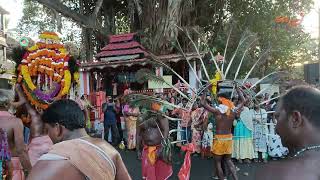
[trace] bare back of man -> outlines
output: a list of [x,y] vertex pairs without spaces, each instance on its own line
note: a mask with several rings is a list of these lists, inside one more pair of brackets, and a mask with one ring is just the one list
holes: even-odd
[[[147,121],[141,124],[140,125],[140,129],[139,133],[141,134],[141,138],[142,138],[144,144],[149,146],[153,146],[161,144],[162,137],[161,136],[158,126],[159,122],[151,121]],[[160,130],[163,131],[163,128]]]
[[160,145],[163,139],[168,137],[169,131],[169,124],[167,119],[162,119],[160,120],[155,118],[153,119],[146,120],[142,122],[141,119],[137,127],[137,142],[138,158],[140,158],[141,154],[142,146],[156,146]]
[[[171,156],[171,152],[164,150],[168,147],[164,147],[162,142],[168,137],[169,131],[169,124],[167,119],[157,116],[152,116],[151,118],[145,119],[142,122],[141,118],[137,130],[137,142],[138,158],[142,158],[142,174],[143,178],[148,179],[168,179],[172,175]],[[141,149],[142,149],[142,156],[141,153]],[[142,148],[139,147],[143,146]],[[169,153],[162,153],[167,152]]]
[[246,100],[238,87],[236,87],[237,94],[239,95],[242,102],[238,106],[233,109],[229,108],[229,112],[222,112],[216,107],[212,107],[207,103],[205,95],[202,95],[201,102],[204,108],[215,115],[216,125],[216,133],[213,144],[212,151],[214,155],[215,166],[218,177],[221,180],[223,180],[225,176],[223,170],[222,166],[222,162],[225,162],[229,169],[232,175],[233,179],[237,180],[238,178],[236,174],[236,168],[231,159],[232,151],[233,138],[231,130],[232,128],[233,122],[235,118],[240,112],[246,101]]
[[216,129],[216,133],[221,134],[227,134],[232,133],[231,131],[234,119],[235,119],[235,114],[233,113],[227,116],[226,114],[222,114],[218,112],[216,112],[215,115]]
[[[232,134],[231,130],[235,117],[235,113],[231,113],[230,115],[223,114],[218,111],[210,111],[210,109],[207,109],[211,112],[215,114],[216,128],[216,137],[222,136],[222,139],[216,139],[213,141],[219,141],[232,142],[232,135],[230,140],[229,137],[223,138],[223,136],[227,136],[231,134]],[[220,154],[213,152],[214,156],[216,171],[217,175],[220,180],[223,180],[225,176],[223,169],[223,160],[225,164],[226,164],[230,171],[232,175],[233,179],[237,180],[236,169],[231,159],[231,154]],[[215,148],[219,148],[217,147],[212,147]]]
[[7,133],[7,138],[10,150],[12,157],[18,157],[24,169],[28,171],[31,170],[31,166],[29,158],[26,149],[26,147],[24,143],[23,132],[23,125],[21,120],[12,116],[9,116],[9,112],[8,115],[0,115],[0,128]]

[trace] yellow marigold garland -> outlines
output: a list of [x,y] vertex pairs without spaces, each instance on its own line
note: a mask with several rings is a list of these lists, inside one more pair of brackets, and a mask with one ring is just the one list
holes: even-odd
[[69,93],[69,92],[71,85],[71,74],[69,70],[65,70],[64,73],[64,84],[63,88],[61,92],[62,97],[63,96]]
[[42,32],[44,33],[40,34],[39,38],[42,39],[50,39],[59,41],[60,39],[56,33],[50,32]]
[[28,66],[26,65],[22,65],[21,68],[21,73],[24,80],[28,86],[32,91],[36,89],[36,87],[33,83],[31,79],[31,77],[29,73]]
[[[25,55],[18,69],[19,73],[17,77],[18,83],[21,83],[24,91],[27,97],[31,104],[39,108],[44,109],[48,107],[48,96],[47,92],[42,92],[47,94],[41,94],[41,92],[33,82],[32,78],[36,79],[40,73],[42,77],[49,78],[57,83],[59,83],[61,86],[59,93],[50,100],[57,100],[68,94],[71,86],[71,81],[72,77],[70,72],[68,69],[68,63],[69,57],[67,52],[63,45],[58,43],[60,39],[56,33],[45,32],[40,35],[41,42],[36,43],[36,45],[32,46]],[[79,73],[76,72],[72,75],[75,77],[75,82],[79,84]],[[49,81],[46,79],[44,83],[47,85]]]

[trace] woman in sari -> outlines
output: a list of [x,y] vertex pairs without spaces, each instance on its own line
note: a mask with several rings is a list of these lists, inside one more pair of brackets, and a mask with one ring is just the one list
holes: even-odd
[[123,113],[125,120],[127,132],[127,148],[130,150],[132,150],[136,148],[136,124],[139,114],[140,116],[139,108],[137,107],[130,107],[127,103],[123,108]]
[[254,129],[253,134],[254,143],[255,155],[255,162],[263,160],[263,162],[267,163],[267,136],[268,132],[267,121],[267,115],[266,110],[261,108],[260,105],[256,104],[253,111],[253,125]]
[[196,102],[191,113],[191,117],[192,121],[191,125],[192,135],[192,142],[194,145],[196,154],[201,152],[201,144],[202,146],[201,140],[203,132],[203,124],[208,124],[203,122],[207,121],[207,111],[203,108],[199,108]]
[[238,160],[239,163],[242,163],[243,159],[246,163],[250,163],[250,160],[254,159],[254,155],[253,136],[253,111],[250,111],[248,107],[245,106],[240,114],[240,116],[235,122],[234,137],[235,135],[234,142],[233,157]]

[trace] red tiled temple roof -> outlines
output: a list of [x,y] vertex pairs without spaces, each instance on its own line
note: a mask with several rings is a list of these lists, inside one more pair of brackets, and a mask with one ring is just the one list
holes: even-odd
[[[149,63],[148,54],[143,46],[139,42],[135,41],[135,37],[136,33],[128,33],[130,34],[112,35],[109,38],[109,43],[105,47],[101,49],[101,52],[96,55],[98,61],[94,61],[85,63],[81,63],[80,67],[81,67],[83,71],[87,71],[93,69],[102,69],[106,67],[111,67],[115,68],[119,66],[130,66],[138,64],[143,66]],[[177,62],[181,60],[185,60],[187,58],[188,60],[193,59],[199,59],[199,55],[195,53],[187,53],[185,58],[182,54],[174,54],[158,56],[159,60],[166,62]],[[200,55],[203,56],[203,54]]]
[[120,50],[106,51],[102,51],[95,56],[98,57],[109,57],[113,56],[126,55],[143,54],[145,55],[148,54],[144,51],[140,49],[142,48],[136,48],[132,49],[128,49]]
[[109,37],[109,43],[114,43],[128,41],[133,40],[135,35],[137,34],[135,33],[128,33],[128,34],[112,35]]
[[115,43],[109,44],[100,50],[103,51],[113,50],[120,49],[126,49],[140,47],[142,49],[143,49],[145,48],[138,43],[139,42],[133,41],[132,42],[124,43]]
[[[135,33],[128,33],[130,34],[113,35],[109,36],[109,43],[103,48],[101,50],[96,56],[100,61],[103,59],[103,61],[113,61],[120,60],[129,58],[125,56],[135,55],[134,60],[135,58],[139,59],[143,58],[148,55],[146,54],[145,49],[141,44],[136,41],[135,40]],[[129,57],[132,58],[134,57]]]
[[[112,61],[103,61],[93,62],[81,63],[80,66],[82,70],[83,71],[87,71],[93,69],[102,69],[107,67],[111,67],[115,68],[119,66],[129,66],[129,67],[133,65],[143,65],[143,66],[149,63],[148,61],[151,61],[147,58],[141,58],[139,59],[122,60]],[[158,56],[159,60],[160,60],[164,62],[177,62],[181,60],[186,60],[184,56],[180,54],[172,54],[170,55],[166,55]],[[199,59],[199,55],[196,53],[187,53],[186,56],[188,60],[195,59]],[[202,58],[204,54],[201,54]]]

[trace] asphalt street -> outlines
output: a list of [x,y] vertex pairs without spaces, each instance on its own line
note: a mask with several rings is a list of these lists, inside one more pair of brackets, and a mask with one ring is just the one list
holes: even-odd
[[[201,157],[197,156],[193,156],[192,158],[191,175],[191,180],[207,180],[211,179],[212,180],[213,172],[213,159],[206,159],[208,158],[202,159]],[[141,180],[141,163],[136,157],[136,153],[133,151],[123,150],[119,150],[119,153],[120,152],[124,162],[133,180]],[[253,163],[249,164],[236,164],[236,165],[239,169],[238,174],[239,180],[254,180],[255,173],[257,169],[261,167],[264,164],[258,164]],[[177,175],[181,166],[183,162],[183,157],[178,154],[174,155],[173,165],[174,173],[170,180],[178,180],[178,179]],[[229,178],[227,179],[231,179],[233,178]]]

